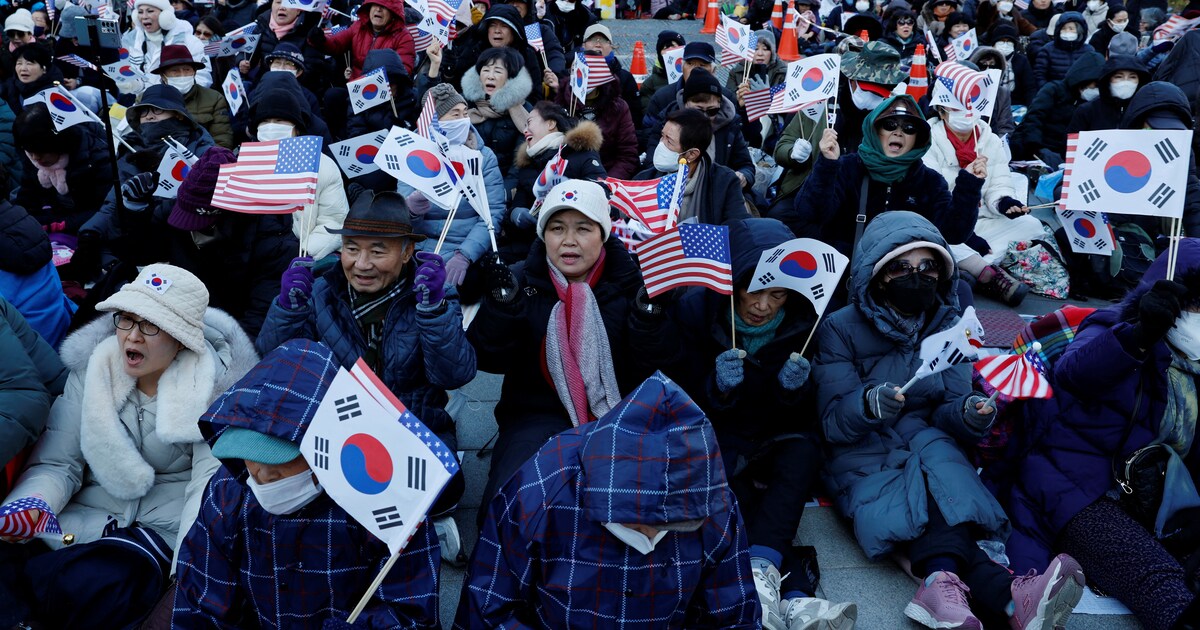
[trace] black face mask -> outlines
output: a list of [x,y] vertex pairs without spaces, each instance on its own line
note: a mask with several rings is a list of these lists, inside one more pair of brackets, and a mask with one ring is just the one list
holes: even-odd
[[914,273],[896,278],[882,285],[881,291],[884,299],[903,315],[916,315],[925,312],[937,303],[937,279],[918,273]]
[[162,140],[169,136],[181,144],[186,144],[192,129],[190,123],[172,118],[160,121],[143,123],[138,128],[139,135],[146,145],[156,148],[162,144]]

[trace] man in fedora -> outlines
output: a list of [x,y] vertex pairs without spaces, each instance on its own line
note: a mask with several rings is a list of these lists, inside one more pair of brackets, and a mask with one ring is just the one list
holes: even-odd
[[[290,339],[308,339],[329,345],[339,363],[348,369],[361,357],[391,391],[454,452],[458,451],[454,422],[445,409],[448,399],[446,390],[465,386],[476,375],[476,355],[464,332],[460,308],[454,299],[445,297],[445,271],[443,259],[434,252],[414,253],[415,245],[427,237],[413,231],[410,214],[403,196],[393,191],[363,192],[354,200],[342,228],[329,231],[342,237],[340,267],[332,267],[314,279],[311,257],[296,258],[282,276],[280,295],[272,304],[255,346],[264,355]],[[459,471],[430,511],[434,517],[454,509],[465,484]]]
[[163,47],[158,67],[151,72],[161,77],[162,83],[175,87],[183,96],[185,105],[195,122],[209,131],[216,144],[230,149],[234,148],[229,108],[225,98],[220,92],[197,84],[196,79],[197,70],[205,68],[203,64],[195,61],[187,47],[182,45],[168,45]]

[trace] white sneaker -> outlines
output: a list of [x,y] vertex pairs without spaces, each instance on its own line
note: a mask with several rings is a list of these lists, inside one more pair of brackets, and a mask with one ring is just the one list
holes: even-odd
[[788,630],[853,630],[857,616],[857,608],[855,603],[849,602],[835,604],[824,599],[804,597],[784,600],[781,606],[781,613],[787,625]]
[[752,573],[759,599],[762,606],[763,629],[768,630],[789,630],[780,613],[780,599],[781,577],[777,568],[770,563],[764,568],[759,568],[752,563]]
[[456,522],[452,516],[445,516],[433,520],[435,531],[439,544],[442,561],[456,567],[464,567],[467,560],[463,551],[461,537]]

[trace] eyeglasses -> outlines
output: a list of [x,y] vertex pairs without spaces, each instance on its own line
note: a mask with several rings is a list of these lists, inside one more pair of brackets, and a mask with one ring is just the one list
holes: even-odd
[[720,105],[715,107],[705,108],[693,108],[703,113],[707,116],[711,118],[716,118],[720,113],[721,109]]
[[894,260],[888,263],[884,270],[888,278],[891,279],[908,276],[914,273],[918,273],[925,276],[936,278],[940,272],[940,267],[937,261],[930,259],[925,259],[920,261],[917,267],[913,267],[907,260]]
[[884,131],[888,132],[892,132],[898,129],[903,133],[907,135],[916,135],[917,131],[917,127],[914,123],[905,121],[903,122],[894,118],[889,118],[879,123],[878,127]]
[[915,20],[911,18],[902,18],[897,21],[897,25],[902,26],[910,26],[915,25]]
[[144,319],[139,321],[135,321],[129,316],[123,313],[114,313],[113,318],[114,324],[117,329],[129,331],[136,326],[141,334],[145,336],[154,336],[160,333],[160,328],[156,325]]

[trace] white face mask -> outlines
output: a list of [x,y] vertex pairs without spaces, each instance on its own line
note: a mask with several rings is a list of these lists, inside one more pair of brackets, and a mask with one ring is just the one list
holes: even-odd
[[257,137],[259,141],[269,141],[282,139],[292,137],[295,128],[292,124],[284,123],[261,123],[257,129]]
[[1131,98],[1137,90],[1138,82],[1133,80],[1122,80],[1111,83],[1110,88],[1111,93],[1116,99],[1125,100]]
[[653,539],[648,538],[646,535],[636,530],[614,523],[604,523],[603,526],[616,536],[616,537],[644,555],[647,555],[654,550],[655,546],[667,534],[667,530],[660,530]]
[[1015,51],[1015,45],[1011,43],[1007,42],[997,42],[994,46],[994,48],[1003,54],[1006,58],[1011,56]]
[[1061,40],[1065,42],[1072,42],[1076,41],[1079,37],[1077,32],[1064,32],[1059,35]]
[[1006,14],[1010,12],[1014,8],[1014,3],[1010,1],[1003,1],[996,4],[1000,12]]
[[539,2],[535,5],[536,9],[536,14],[539,20],[540,19],[544,18],[546,11],[546,6],[544,2]]
[[562,12],[567,13],[573,11],[575,7],[575,3],[562,0],[556,0],[555,4]]
[[275,68],[270,70],[270,72],[285,72],[290,74],[293,76],[298,76],[299,71],[291,68]]
[[1110,28],[1117,33],[1124,32],[1128,25],[1128,21],[1124,21],[1122,22],[1109,22]]
[[439,121],[438,125],[442,132],[446,137],[448,142],[453,145],[461,145],[465,143],[469,135],[471,128],[471,123],[469,118],[462,118],[450,121]]
[[196,85],[196,79],[194,75],[192,76],[167,77],[165,82],[169,85],[177,89],[182,94],[186,94]]
[[856,12],[865,12],[869,10],[870,6],[870,2],[866,0],[859,0],[854,4]]
[[857,108],[862,111],[870,111],[883,102],[884,97],[857,87],[852,88],[852,101]]
[[946,124],[955,132],[960,133],[965,133],[971,131],[975,126],[975,117],[973,113],[968,111],[950,110],[947,114]]
[[678,168],[678,162],[680,154],[672,151],[666,147],[664,143],[660,141],[656,147],[653,156],[653,163],[656,169],[661,172],[666,173],[676,172]]
[[1166,337],[1167,341],[1183,355],[1192,360],[1200,360],[1200,313],[1183,311],[1177,319],[1173,328],[1168,331]]
[[247,479],[247,484],[263,509],[272,514],[281,516],[293,513],[311,502],[324,491],[314,480],[311,470],[293,476],[263,484],[257,483],[251,474]]
[[1093,87],[1091,88],[1087,88],[1081,91],[1081,96],[1084,101],[1091,101],[1095,99],[1099,96],[1099,88]]
[[1088,11],[1093,12],[1097,12],[1104,4],[1099,0],[1089,0],[1086,4]]

